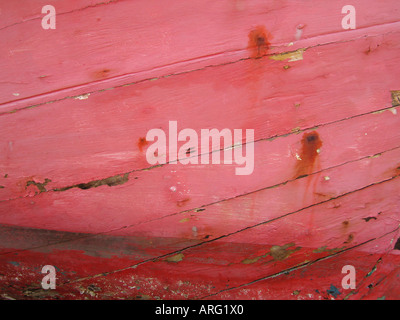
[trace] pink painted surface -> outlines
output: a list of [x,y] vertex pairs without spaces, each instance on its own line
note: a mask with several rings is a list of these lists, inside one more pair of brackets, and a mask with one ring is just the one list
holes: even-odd
[[[357,10],[357,29],[344,31],[341,26],[343,2],[322,3],[245,1],[171,2],[167,7],[158,1],[63,1],[57,4],[57,30],[42,30],[41,24],[43,0],[22,4],[10,2],[2,6],[0,27],[2,80],[0,90],[0,299],[391,299],[399,299],[399,187],[400,161],[399,106],[400,26],[397,1],[352,1]],[[254,172],[247,176],[235,175],[236,165],[150,165],[146,158],[146,133],[155,127],[168,131],[168,121],[178,121],[178,129],[254,129]],[[46,264],[57,266],[57,291],[41,290],[41,267]],[[353,265],[357,271],[357,289],[342,289],[342,266]]]

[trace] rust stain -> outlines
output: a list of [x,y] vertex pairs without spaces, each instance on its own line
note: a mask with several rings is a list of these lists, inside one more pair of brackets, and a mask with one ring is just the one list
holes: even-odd
[[184,198],[186,199],[178,200],[177,202],[177,206],[180,207],[184,206],[189,200],[190,202],[190,198]]
[[374,44],[371,48],[371,43],[368,47],[368,49],[363,52],[367,55],[368,55],[372,52],[378,49],[380,45],[381,44],[376,44],[374,47]]
[[108,77],[111,71],[110,69],[104,69],[94,72],[94,78],[98,79],[102,79],[103,78]]
[[343,221],[342,224],[344,227],[348,227],[349,223],[349,221],[345,220],[347,221]]
[[311,174],[313,170],[315,162],[318,156],[319,150],[322,145],[322,141],[319,135],[316,131],[311,131],[313,132],[304,133],[301,141],[302,147],[300,155],[296,158],[298,159],[296,167],[296,173],[295,178],[297,178]]
[[354,239],[354,235],[351,233],[350,235],[349,233],[347,240],[343,243],[346,244],[351,243],[353,240]]
[[140,139],[139,137],[138,145],[140,152],[142,152],[144,147],[147,146],[149,142],[147,141],[145,137],[141,137]]
[[258,25],[260,26],[255,27],[255,29],[251,30],[248,36],[249,40],[248,41],[248,48],[250,51],[250,57],[253,58],[261,58],[261,57],[266,55],[268,52],[270,45],[271,34],[268,32],[264,26]]

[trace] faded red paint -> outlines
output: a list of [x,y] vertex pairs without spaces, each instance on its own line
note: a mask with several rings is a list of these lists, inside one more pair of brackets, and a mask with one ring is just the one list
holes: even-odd
[[[37,17],[42,0],[7,1],[0,23],[0,38],[4,44],[0,64],[5,81],[0,84],[0,288],[0,298],[101,299],[106,298],[163,299],[240,298],[293,299],[400,298],[398,281],[400,244],[398,223],[399,205],[395,190],[400,190],[399,79],[400,33],[395,14],[399,0],[376,1],[354,0],[357,8],[357,30],[343,31],[337,16],[325,12],[338,12],[337,3],[327,1],[324,5],[307,2],[300,8],[295,1],[255,2],[250,5],[241,1],[190,1],[173,0],[167,8],[162,1],[117,1],[106,3],[86,0],[58,3],[57,12],[72,29],[59,22],[56,32],[41,30]],[[170,119],[198,132],[204,128],[251,128],[255,130],[254,175],[236,176],[231,165],[177,165],[150,166],[144,155],[148,142],[143,136],[143,128],[164,128]],[[355,293],[341,290],[341,267],[348,264],[356,266],[359,283]],[[40,290],[41,268],[45,263],[57,267],[57,291]],[[308,49],[291,61],[289,53],[301,48]],[[298,146],[298,161],[293,158],[293,145]],[[83,19],[89,9],[95,19]],[[150,15],[161,23],[147,23]],[[301,131],[318,126],[318,131]],[[189,147],[186,156],[197,151]]]

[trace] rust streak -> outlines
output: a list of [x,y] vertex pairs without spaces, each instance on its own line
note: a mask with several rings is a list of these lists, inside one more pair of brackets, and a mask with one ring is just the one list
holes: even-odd
[[313,132],[304,133],[301,142],[302,146],[301,153],[298,159],[298,162],[296,166],[296,173],[294,178],[297,178],[311,174],[313,170],[315,162],[318,156],[319,150],[322,146],[322,142],[319,135],[316,131],[311,131]]
[[271,36],[264,26],[257,26],[255,29],[251,30],[248,36],[249,40],[248,41],[248,48],[250,51],[250,57],[253,58],[260,58],[268,53],[268,52],[270,45],[269,39],[270,41],[271,37]]

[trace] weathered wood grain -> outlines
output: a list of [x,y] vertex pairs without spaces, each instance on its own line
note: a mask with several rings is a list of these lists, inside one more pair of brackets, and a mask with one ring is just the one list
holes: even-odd
[[[348,36],[341,26],[343,3],[305,3],[301,1],[280,1],[276,2],[254,1],[250,3],[243,1],[194,1],[187,3],[172,1],[167,6],[160,0],[145,1],[113,1],[102,3],[90,1],[54,5],[62,13],[57,16],[57,30],[42,30],[40,16],[44,16],[38,10],[43,2],[39,1],[27,5],[28,1],[8,4],[4,11],[5,16],[11,11],[20,12],[21,18],[16,14],[11,14],[4,23],[8,26],[0,30],[0,36],[5,44],[0,50],[0,65],[4,79],[0,88],[0,102],[4,103],[34,97],[32,101],[22,102],[18,107],[30,105],[111,87],[117,85],[194,69],[208,65],[224,63],[247,57],[248,34],[258,25],[264,25],[273,37],[272,46],[286,45],[296,40],[296,34],[301,30],[301,39],[308,39],[321,35],[343,32],[342,38]],[[357,0],[352,3],[357,9],[357,29],[353,34],[358,36],[368,34],[365,28],[397,22],[398,5],[395,0],[385,1],[384,5],[379,2],[371,2],[366,6],[361,0]],[[95,84],[77,91],[71,89],[91,83]],[[113,78],[113,82],[99,82]],[[37,96],[45,93],[49,95],[37,98]],[[212,63],[208,58],[216,56]],[[321,44],[320,39],[313,44]],[[146,72],[160,68],[155,72]],[[53,93],[61,90],[59,95]],[[298,15],[300,9],[303,15]],[[177,16],[181,18],[170,19]]]
[[[41,0],[3,3],[0,10],[0,65],[3,74],[0,83],[0,299],[103,299],[107,298],[164,299],[277,299],[390,299],[399,297],[398,283],[400,255],[399,208],[400,173],[399,90],[400,38],[397,1],[353,1],[357,11],[357,29],[345,31],[341,26],[343,2],[307,3],[300,1],[195,1],[188,3],[174,0],[166,4],[159,1],[74,1],[57,3],[57,30],[41,29]],[[170,120],[178,120],[178,129],[254,129],[254,173],[248,176],[235,176],[235,165],[174,165],[150,166],[144,155],[149,144],[144,137],[151,128],[167,129]],[[40,290],[41,267],[46,264],[57,266],[57,291]],[[341,268],[348,263],[357,268],[357,288],[351,292],[340,289]]]
[[[42,14],[42,8],[50,3],[44,0],[22,0],[17,3],[12,1],[8,2],[2,2],[0,16],[1,14],[0,29],[13,27],[31,20],[37,20],[39,27],[41,21],[45,14]],[[114,1],[113,0],[109,1],[93,0],[71,0],[69,1],[58,1],[52,4],[56,9],[56,14],[61,14],[72,13],[70,12],[86,9],[98,5],[104,5]]]
[[[219,300],[230,299],[273,299],[316,300],[335,299],[340,300],[347,299],[352,300],[367,299],[398,300],[398,265],[400,256],[393,250],[385,254],[372,254],[368,252],[379,242],[390,242],[392,235],[388,234],[377,241],[372,241],[354,250],[350,250],[327,259],[324,259],[286,273],[282,273],[275,277],[270,277],[230,290],[225,290],[216,295],[211,295],[206,298]],[[343,289],[342,280],[345,275],[340,272],[345,265],[355,266],[356,274],[356,289]]]
[[[84,190],[78,187],[62,191],[41,192],[40,187],[24,180],[21,188],[29,195],[34,196],[0,202],[0,223],[77,232],[100,232],[157,219],[178,212],[230,198],[295,179],[298,175],[298,170],[303,167],[309,170],[306,174],[337,166],[350,161],[354,161],[398,147],[398,136],[393,134],[399,126],[399,117],[388,110],[382,113],[370,114],[325,126],[316,129],[323,144],[317,157],[309,164],[297,159],[296,154],[301,154],[302,144],[302,135],[293,134],[271,140],[261,140],[255,144],[255,168],[252,175],[244,176],[234,175],[234,165],[193,165],[171,164],[149,170],[131,173],[125,183],[111,187],[105,185]],[[295,181],[298,198],[292,198],[293,202],[307,201],[307,190],[313,190],[314,178],[309,176],[306,183],[301,179]],[[357,171],[348,174],[356,174],[355,180],[350,179],[334,186],[339,193],[339,186],[349,191],[348,187],[370,177],[369,170],[364,177]],[[389,170],[385,177],[390,177],[399,165],[396,158],[382,163],[381,169]],[[330,181],[318,181],[330,186]],[[209,180],[216,182],[210,186]],[[250,205],[242,203],[244,207]]]
[[[0,156],[0,185],[7,187],[0,190],[0,199],[7,199],[24,195],[27,181],[42,183],[49,179],[45,189],[61,188],[106,178],[149,167],[144,155],[148,144],[141,148],[138,144],[151,128],[162,128],[168,132],[168,120],[178,120],[178,129],[191,128],[199,132],[201,128],[250,128],[255,129],[255,140],[272,137],[378,110],[392,106],[390,90],[400,87],[396,66],[399,62],[399,32],[385,37],[379,48],[368,54],[364,53],[370,47],[370,38],[362,39],[352,42],[312,48],[303,53],[304,60],[290,62],[267,59],[247,60],[232,64],[93,94],[84,100],[69,99],[10,114],[0,116],[1,151]],[[292,66],[287,70],[283,69],[286,64]],[[218,71],[218,79],[213,75]]]
[[[43,262],[57,266],[59,275],[58,290],[52,293],[66,298],[71,297],[78,298],[83,294],[105,298],[113,292],[119,297],[156,296],[166,299],[198,298],[205,297],[234,298],[254,297],[251,287],[259,288],[259,279],[271,279],[280,274],[285,277],[283,271],[296,273],[304,268],[314,270],[316,278],[328,272],[329,280],[342,278],[340,271],[345,264],[356,264],[359,279],[372,269],[371,260],[366,264],[361,264],[357,257],[374,257],[375,262],[384,254],[392,250],[398,235],[398,199],[387,197],[388,191],[398,189],[399,179],[395,179],[340,197],[340,205],[334,201],[303,210],[270,223],[262,224],[229,236],[165,255],[156,256],[157,238],[142,239],[100,236],[71,240],[73,235],[35,230],[2,227],[2,242],[8,247],[7,241],[23,248],[30,239],[40,241],[64,238],[65,242],[7,254],[1,254],[3,269],[16,276],[16,280],[8,280],[13,290],[33,297],[38,287],[38,271]],[[319,266],[319,260],[333,257],[347,250],[352,254],[337,261],[342,264],[324,271],[324,267],[315,270],[314,263]],[[310,290],[315,283],[307,281],[307,277],[297,276],[295,281],[305,290]],[[283,281],[280,293],[289,297],[295,289]],[[280,296],[263,289],[260,297],[268,298]],[[95,293],[85,292],[87,287],[100,288]],[[313,228],[309,228],[310,215],[315,218]],[[317,288],[325,287],[325,281],[318,281]],[[46,292],[38,290],[37,294],[46,296]],[[361,269],[366,266],[371,268],[365,272]],[[389,261],[396,261],[394,255]]]

